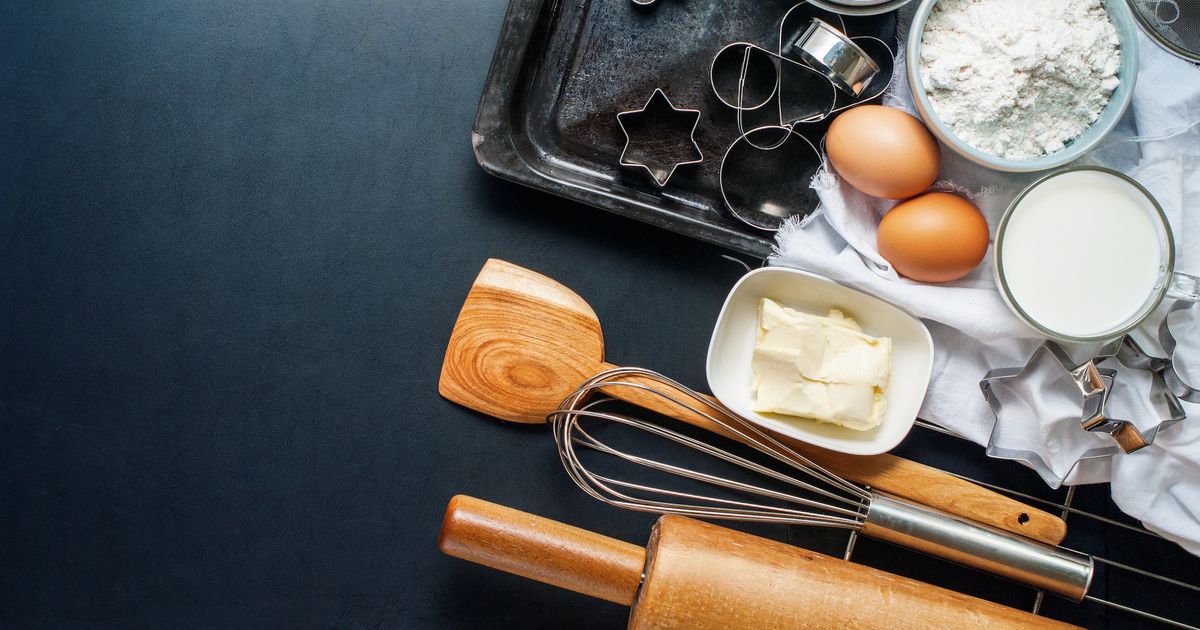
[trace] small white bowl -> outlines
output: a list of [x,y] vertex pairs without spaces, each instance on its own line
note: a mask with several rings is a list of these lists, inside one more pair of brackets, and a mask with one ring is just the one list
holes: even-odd
[[[750,422],[783,435],[832,450],[855,455],[873,455],[888,451],[901,442],[911,429],[925,396],[932,370],[934,350],[930,334],[922,322],[903,310],[881,299],[836,283],[826,278],[795,269],[768,267],[752,271],[739,280],[728,296],[716,323],[707,356],[707,379],[711,391],[723,404]],[[757,336],[759,303],[762,298],[772,298],[791,308],[823,316],[835,307],[857,321],[868,335],[893,339],[892,376],[886,391],[887,409],[880,425],[868,431],[860,431],[804,418],[753,411],[751,359]]]

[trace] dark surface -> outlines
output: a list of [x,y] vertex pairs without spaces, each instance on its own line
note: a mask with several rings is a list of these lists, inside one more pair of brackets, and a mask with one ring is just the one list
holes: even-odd
[[[443,507],[452,494],[465,492],[642,544],[653,518],[599,506],[568,484],[544,429],[513,427],[448,404],[435,393],[442,352],[461,301],[486,256],[501,257],[551,275],[584,295],[602,319],[612,363],[647,365],[699,387],[709,330],[727,289],[742,271],[717,248],[488,178],[473,162],[468,132],[504,2],[274,2],[6,3],[0,14],[0,627],[463,627],[617,628],[626,610],[444,557],[434,547]],[[1030,592],[866,541],[857,554],[866,561],[1027,607]],[[1003,481],[1035,489],[1037,480],[1014,465],[982,463],[978,448],[931,440],[902,450],[969,473],[1004,470]],[[1106,545],[1104,534],[1081,532],[1091,548],[1128,560],[1178,566],[1178,550]],[[776,527],[758,531],[835,551],[838,536]],[[1053,610],[1098,626],[1103,617],[1054,601]],[[1102,488],[1080,493],[1090,509],[1108,510]],[[1166,601],[1167,594],[1129,592],[1137,602]]]

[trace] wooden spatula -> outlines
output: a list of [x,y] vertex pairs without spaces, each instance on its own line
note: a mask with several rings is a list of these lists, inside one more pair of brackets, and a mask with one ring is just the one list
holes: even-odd
[[[585,379],[614,366],[605,362],[602,330],[596,314],[580,296],[552,279],[507,262],[491,259],[485,264],[468,295],[452,333],[439,380],[439,392],[448,400],[506,421],[539,424]],[[893,455],[853,456],[830,451],[776,434],[775,438],[835,474],[881,491],[978,522],[1051,544],[1059,544],[1067,533],[1064,520],[939,470]],[[635,388],[620,388],[611,394],[701,428],[724,433],[707,419],[656,404],[654,395],[637,396]]]

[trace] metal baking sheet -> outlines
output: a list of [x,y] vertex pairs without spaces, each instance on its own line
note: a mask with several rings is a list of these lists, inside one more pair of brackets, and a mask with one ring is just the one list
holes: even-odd
[[[720,160],[729,146],[739,135],[736,114],[711,93],[708,70],[715,54],[727,44],[741,40],[777,51],[783,18],[793,3],[773,2],[660,0],[650,7],[640,7],[627,0],[511,0],[475,119],[471,142],[482,168],[497,176],[758,257],[770,254],[773,234],[745,226],[726,211],[718,184]],[[696,138],[705,158],[700,165],[681,167],[667,187],[659,190],[644,172],[620,167],[618,161],[625,140],[614,116],[620,111],[640,108],[656,88],[662,88],[676,106],[702,110]],[[868,18],[846,18],[846,30],[853,35],[874,35],[894,42],[894,17],[886,15]],[[818,144],[824,125],[804,125],[802,133]],[[805,6],[788,20],[788,27],[809,21],[802,11],[820,11]],[[774,121],[749,115],[745,129],[778,121]]]

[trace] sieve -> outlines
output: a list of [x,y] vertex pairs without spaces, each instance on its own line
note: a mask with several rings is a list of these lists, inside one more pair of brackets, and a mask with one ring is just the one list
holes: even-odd
[[1200,3],[1189,0],[1127,0],[1134,16],[1142,30],[1153,40],[1163,48],[1179,57],[1194,63],[1200,63]]
[[912,1],[910,0],[808,0],[812,5],[825,10],[842,15],[857,16],[871,16],[891,12]]

